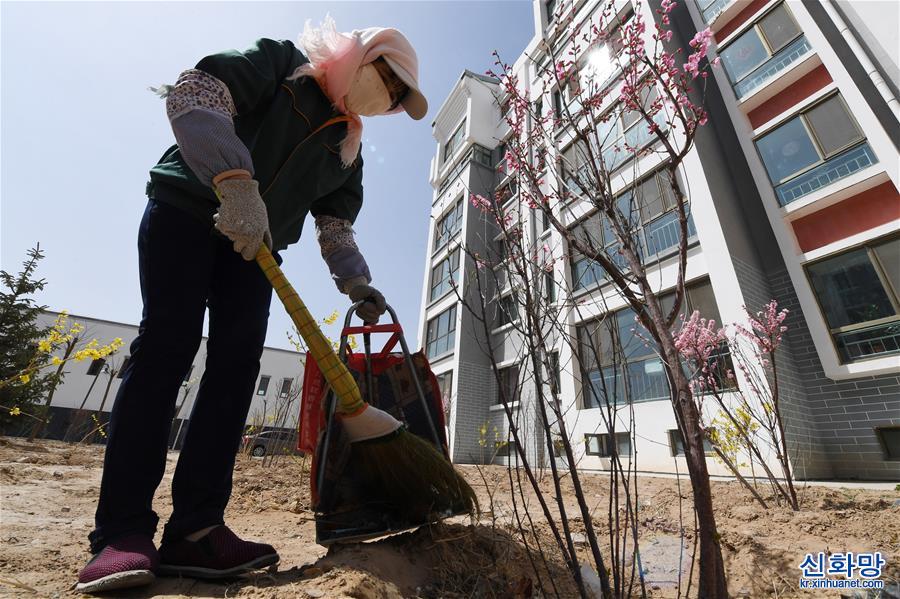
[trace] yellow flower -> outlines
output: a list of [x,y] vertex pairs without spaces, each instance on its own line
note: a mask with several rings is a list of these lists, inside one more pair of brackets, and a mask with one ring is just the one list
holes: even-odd
[[21,414],[21,411],[19,407],[13,407],[8,413],[12,416],[17,416]]
[[31,378],[29,374],[21,374],[19,378],[22,384],[27,384],[30,382]]
[[52,347],[51,341],[49,339],[45,339],[40,341],[38,345],[38,350],[44,353],[48,353],[51,351]]
[[56,356],[54,356],[51,361],[53,365],[59,365],[62,363],[62,359]]

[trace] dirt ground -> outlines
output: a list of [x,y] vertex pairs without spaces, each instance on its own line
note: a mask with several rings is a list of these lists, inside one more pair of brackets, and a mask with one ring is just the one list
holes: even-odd
[[[271,542],[282,556],[277,571],[263,572],[219,585],[184,579],[161,579],[146,589],[115,594],[119,597],[287,597],[383,599],[406,597],[513,597],[546,596],[575,597],[574,589],[558,559],[550,559],[537,580],[519,536],[508,525],[514,518],[506,468],[461,468],[478,492],[484,510],[476,524],[466,518],[373,542],[334,547],[329,551],[316,544],[304,464],[300,459],[284,457],[275,467],[263,467],[262,460],[241,456],[236,467],[234,494],[225,519],[239,535]],[[736,483],[713,482],[713,491],[731,593],[738,597],[840,597],[797,590],[798,564],[808,551],[881,551],[886,559],[885,580],[900,578],[900,506],[894,505],[900,492],[807,487],[801,490],[803,509],[796,513],[778,505],[765,512]],[[22,439],[0,438],[0,596],[45,597],[72,597],[76,574],[88,557],[85,540],[92,526],[102,463],[102,448],[77,446],[55,442],[27,443]],[[650,597],[675,597],[679,576],[686,586],[693,547],[692,534],[680,539],[679,509],[688,530],[692,529],[688,482],[665,478],[645,477],[639,483],[640,559]],[[606,530],[608,481],[603,474],[583,476],[586,497],[595,505],[592,520],[600,533]],[[583,520],[577,515],[569,481],[564,481],[563,495],[576,543],[588,562]],[[154,503],[163,523],[170,512],[169,487],[177,453],[170,453],[166,476]],[[525,494],[546,548],[551,548],[549,532],[531,495]],[[541,484],[550,491],[551,479],[546,475]]]

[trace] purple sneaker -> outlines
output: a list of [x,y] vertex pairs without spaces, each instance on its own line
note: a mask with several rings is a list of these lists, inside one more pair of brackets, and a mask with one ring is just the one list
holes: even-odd
[[196,542],[186,540],[164,543],[160,549],[160,574],[168,576],[180,576],[209,579],[232,577],[276,564],[279,560],[278,554],[271,545],[242,540],[227,527],[223,525],[217,527]]
[[82,593],[94,593],[146,585],[152,583],[155,579],[154,573],[159,563],[159,555],[150,537],[138,534],[134,534],[112,541],[91,559],[81,571],[75,589]]

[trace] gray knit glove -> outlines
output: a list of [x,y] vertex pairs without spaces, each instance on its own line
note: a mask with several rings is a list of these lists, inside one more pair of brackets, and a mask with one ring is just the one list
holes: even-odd
[[350,290],[349,295],[352,302],[365,301],[357,307],[356,314],[367,324],[377,324],[380,315],[386,311],[386,302],[384,296],[376,289],[369,285],[357,285]]
[[271,248],[272,244],[266,207],[258,190],[258,181],[250,179],[226,179],[217,183],[216,190],[220,198],[220,208],[214,217],[215,227],[233,242],[235,251],[241,254],[246,261],[253,261],[260,247],[264,243]]

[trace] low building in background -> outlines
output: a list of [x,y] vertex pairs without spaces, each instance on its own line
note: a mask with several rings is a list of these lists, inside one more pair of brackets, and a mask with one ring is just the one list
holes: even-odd
[[[64,438],[78,409],[100,412],[99,421],[103,423],[107,421],[120,385],[124,368],[128,363],[131,343],[138,335],[138,326],[72,314],[68,314],[69,324],[80,323],[85,327],[81,335],[84,340],[96,339],[103,345],[118,337],[123,340],[124,345],[117,353],[105,359],[66,363],[64,381],[55,391],[51,407],[51,419],[44,434],[47,438],[60,439]],[[305,358],[304,353],[265,346],[261,359],[260,374],[255,384],[247,424],[257,432],[272,429],[296,429]],[[191,414],[204,373],[207,337],[204,336],[190,369],[185,375],[175,406],[176,411],[169,445],[178,448],[187,430]],[[56,320],[60,313],[45,310],[39,318],[40,325],[51,326]],[[101,436],[95,434],[94,440],[102,440]],[[289,402],[293,402],[289,409],[284,410]]]

